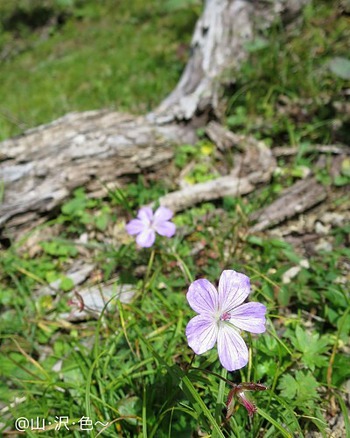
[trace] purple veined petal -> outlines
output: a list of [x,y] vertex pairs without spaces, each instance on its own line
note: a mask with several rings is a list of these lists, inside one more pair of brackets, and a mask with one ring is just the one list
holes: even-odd
[[208,314],[212,315],[218,311],[218,294],[215,288],[207,279],[203,279],[196,280],[190,285],[186,296],[189,304],[193,310],[200,314]]
[[188,344],[193,350],[196,354],[201,354],[213,348],[216,342],[217,338],[218,330],[218,326],[215,320],[208,315],[198,315],[190,320],[186,328],[186,335],[188,342]]
[[234,308],[242,303],[246,299],[250,292],[250,282],[249,277],[241,273],[239,273],[233,270],[224,270],[220,277],[218,289],[219,295],[219,303],[221,312],[226,312],[230,311]]
[[153,229],[147,228],[146,228],[136,237],[136,241],[139,246],[146,248],[150,247],[154,244],[155,238],[155,232]]
[[169,221],[165,221],[163,222],[154,223],[154,228],[159,235],[163,236],[171,238],[175,233],[176,231],[176,225]]
[[237,307],[230,311],[231,318],[230,323],[242,330],[247,331],[253,333],[262,333],[266,331],[265,323],[266,323],[265,315],[266,313],[266,308],[263,304],[255,302],[250,302]]
[[128,224],[127,223],[125,227],[128,234],[133,235],[141,233],[145,228],[145,224],[139,219],[133,219]]
[[161,206],[155,211],[154,216],[154,223],[169,221],[173,216],[173,212],[169,209],[165,207]]
[[232,327],[225,323],[220,325],[218,335],[217,342],[217,346],[219,358],[221,365],[229,371],[232,371],[243,368],[248,362],[248,349],[243,339],[237,331]]
[[151,208],[146,206],[145,207],[141,207],[138,212],[137,217],[139,219],[145,224],[148,225],[150,224],[153,218],[153,212]]

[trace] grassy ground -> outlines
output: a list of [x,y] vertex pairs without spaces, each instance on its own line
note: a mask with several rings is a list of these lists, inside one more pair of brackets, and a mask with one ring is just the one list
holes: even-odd
[[[2,65],[0,72],[0,139],[15,135],[24,129],[50,121],[70,111],[87,110],[104,107],[114,108],[121,111],[146,112],[155,106],[175,85],[186,57],[186,49],[199,8],[171,8],[171,2],[135,0],[125,2],[105,0],[99,2],[87,1],[34,1],[35,9],[29,8],[30,2],[19,1],[0,4],[0,18],[3,30],[0,34],[0,54]],[[11,19],[14,15],[13,8],[16,3],[22,6],[22,15]],[[30,19],[34,13],[42,18],[33,23]],[[71,6],[58,6],[66,3]]]
[[[129,183],[122,191],[113,191],[104,199],[92,199],[80,188],[62,208],[60,216],[42,229],[39,241],[34,233],[1,253],[0,265],[1,345],[0,407],[2,428],[15,431],[15,419],[22,417],[46,422],[42,436],[82,436],[82,430],[91,427],[90,436],[153,437],[255,437],[330,436],[331,430],[349,437],[348,402],[350,314],[349,279],[349,226],[347,222],[349,171],[348,158],[343,159],[338,172],[332,171],[333,156],[312,151],[314,144],[347,143],[348,135],[346,60],[349,40],[349,17],[336,2],[313,2],[299,22],[287,30],[278,25],[250,46],[251,56],[240,72],[234,88],[227,94],[227,125],[236,131],[253,135],[274,146],[297,146],[297,154],[280,158],[272,183],[246,198],[229,198],[195,207],[173,218],[179,230],[173,239],[158,237],[154,249],[137,249],[134,240],[124,232],[124,225],[141,206],[178,187],[175,179],[181,174],[186,183],[200,182],[221,173],[230,157],[218,154],[205,137],[198,144],[179,147],[174,161],[161,175],[147,175]],[[10,31],[3,32],[2,47],[21,47],[21,51],[8,56],[1,72],[0,93],[3,113],[1,135],[5,137],[21,131],[19,120],[29,126],[48,121],[67,111],[108,106],[142,112],[155,104],[172,88],[182,65],[178,48],[188,40],[197,9],[178,9],[172,17],[165,11],[175,3],[135,2],[86,2],[85,6],[71,3],[67,20],[42,40],[35,32],[15,40]],[[252,300],[265,303],[269,310],[266,334],[244,337],[250,348],[250,365],[235,373],[226,373],[218,362],[216,349],[194,359],[185,337],[184,328],[194,314],[184,297],[191,281],[202,276],[215,284],[223,269],[233,269],[251,276]],[[282,190],[305,176],[311,169],[330,195],[328,204],[272,232],[249,234],[249,214],[270,202]],[[91,264],[87,285],[101,292],[109,288],[114,296],[126,284],[134,298],[125,304],[114,298],[104,313],[88,311],[83,321],[72,320],[79,312],[83,287],[75,288],[68,269]],[[260,382],[269,388],[253,394],[259,410],[252,419],[237,402],[232,417],[225,421],[225,403],[230,388],[222,378],[235,382]],[[316,236],[315,244],[295,244],[296,237]],[[329,212],[339,219],[330,225],[320,219]],[[298,268],[290,283],[285,279],[290,268]],[[68,423],[55,432],[55,426],[67,416]],[[30,425],[25,430],[29,437],[37,434]],[[191,166],[184,174],[183,169],[190,161]]]

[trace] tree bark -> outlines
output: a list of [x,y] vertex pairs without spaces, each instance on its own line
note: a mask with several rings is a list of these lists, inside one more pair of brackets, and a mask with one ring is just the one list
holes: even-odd
[[198,117],[203,125],[203,115],[205,120],[211,112],[217,117],[222,116],[222,85],[235,82],[234,74],[247,57],[246,43],[250,41],[262,31],[267,28],[279,17],[289,21],[310,0],[206,0],[204,12],[196,24],[191,44],[191,56],[177,86],[172,92],[149,117],[155,119],[159,123],[167,123],[174,120],[192,120]]
[[327,197],[327,193],[322,185],[313,177],[310,177],[299,181],[290,187],[284,190],[278,198],[271,204],[267,207],[253,213],[250,217],[251,221],[257,221],[257,223],[251,227],[250,231],[253,232],[261,231],[278,224],[297,215],[306,211],[325,200]]
[[174,152],[173,145],[196,141],[196,127],[205,125],[214,114],[217,118],[221,113],[221,90],[223,84],[234,81],[234,72],[247,57],[245,43],[253,38],[262,29],[271,25],[276,18],[288,16],[297,12],[308,0],[206,0],[203,14],[196,25],[191,45],[190,59],[176,88],[153,112],[143,117],[137,117],[103,110],[69,114],[49,124],[32,129],[17,137],[0,143],[0,178],[4,185],[4,197],[0,209],[0,227],[7,229],[7,234],[14,234],[31,228],[43,221],[48,214],[65,200],[76,187],[85,186],[87,190],[95,189],[97,180],[106,183],[114,182],[123,175],[134,174],[156,168],[171,160]]

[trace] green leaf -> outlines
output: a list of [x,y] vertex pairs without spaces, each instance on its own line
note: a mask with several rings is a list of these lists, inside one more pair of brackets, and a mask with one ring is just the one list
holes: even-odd
[[257,411],[259,415],[260,415],[276,427],[281,433],[283,437],[288,438],[292,438],[292,434],[290,433],[283,427],[265,411],[258,407],[257,406]]
[[74,198],[66,203],[62,206],[62,213],[63,213],[69,216],[75,216],[87,207],[86,206],[87,200],[85,196],[83,198],[81,195],[78,197]]
[[109,214],[102,211],[100,215],[96,217],[95,222],[96,227],[101,231],[102,231],[106,230],[109,220]]
[[298,386],[296,381],[295,380],[290,374],[285,374],[281,379],[279,387],[282,396],[292,400],[293,399],[294,399],[296,395],[298,390]]
[[69,291],[74,288],[74,283],[72,279],[68,277],[64,276],[62,276],[61,279],[60,288],[64,291]]
[[327,357],[323,355],[328,349],[329,340],[325,336],[321,337],[316,333],[310,333],[304,330],[299,326],[295,329],[295,337],[293,337],[295,348],[302,353],[301,360],[310,370],[314,371],[316,366],[319,367],[326,366],[328,362]]
[[302,371],[297,371],[295,374],[295,378],[289,374],[287,374],[282,377],[278,388],[281,390],[281,395],[286,398],[291,400],[294,405],[301,407],[307,401],[309,406],[313,405],[313,401],[319,398],[317,391],[319,384],[309,370],[305,375]]
[[41,246],[47,255],[48,254],[54,256],[60,256],[65,257],[67,256],[74,257],[78,254],[77,248],[73,245],[69,243],[57,241],[50,241],[48,242],[41,242]]
[[349,178],[348,176],[338,175],[334,177],[334,185],[338,187],[344,186],[348,184],[349,184]]
[[173,377],[174,381],[178,381],[181,388],[184,392],[191,400],[193,404],[193,407],[199,415],[204,415],[207,419],[216,433],[219,438],[224,438],[224,434],[221,430],[220,426],[216,421],[214,417],[195,388],[187,375],[177,366],[172,367],[168,365],[164,359],[157,353],[149,342],[145,338],[140,331],[136,329],[140,337],[140,339],[146,346],[150,351],[155,358],[164,366],[165,366],[171,376]]

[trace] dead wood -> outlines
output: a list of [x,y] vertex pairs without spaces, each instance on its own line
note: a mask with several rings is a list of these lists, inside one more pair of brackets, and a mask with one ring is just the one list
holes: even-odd
[[212,120],[207,126],[205,132],[209,139],[213,141],[220,151],[224,151],[235,147],[242,151],[242,144],[245,137],[241,136],[243,135],[236,134],[230,131],[217,122]]
[[116,281],[113,285],[101,284],[81,289],[77,292],[72,292],[67,295],[68,301],[72,308],[71,312],[59,314],[59,318],[64,321],[74,322],[83,321],[94,319],[98,319],[102,313],[118,312],[116,302],[119,301],[122,303],[127,304],[131,302],[136,294],[135,286],[130,284],[125,284],[116,286]]
[[148,121],[143,117],[137,117],[106,111],[91,111],[82,113],[72,113],[48,125],[44,125],[26,132],[24,136],[2,142],[1,147],[1,158],[0,177],[5,183],[5,201],[0,207],[0,226],[6,223],[8,228],[20,229],[36,225],[41,218],[63,202],[76,187],[83,186],[89,191],[104,183],[116,181],[122,175],[135,174],[156,168],[172,158],[174,151],[172,145],[178,142],[191,142],[195,138],[194,129],[172,124],[159,126]]
[[219,199],[225,196],[238,196],[247,194],[253,191],[257,185],[269,181],[276,167],[276,163],[269,148],[263,143],[252,139],[248,147],[246,147],[245,154],[236,157],[236,164],[230,175],[225,176],[202,183],[189,186],[184,189],[170,193],[160,198],[160,204],[165,206],[176,212],[186,209],[200,202]]
[[234,82],[234,73],[247,57],[246,44],[262,31],[270,26],[276,19],[281,17],[287,20],[292,19],[309,0],[277,0],[273,1],[241,0],[206,0],[203,14],[197,22],[191,43],[191,56],[176,88],[159,106],[150,116],[161,122],[168,122],[174,120],[190,120],[200,114],[212,112],[219,118],[222,114],[222,83],[230,84]]
[[[108,111],[93,111],[69,114],[49,124],[27,131],[23,135],[0,143],[0,179],[4,185],[4,198],[0,208],[0,227],[7,227],[7,234],[17,235],[45,220],[71,193],[77,186],[85,186],[87,191],[95,190],[98,184],[114,182],[123,175],[144,172],[162,166],[173,157],[173,145],[195,141],[196,127],[205,125],[210,114],[220,114],[221,102],[221,84],[234,81],[233,69],[238,69],[247,54],[245,43],[253,38],[260,30],[269,26],[277,18],[282,16],[289,18],[310,0],[277,0],[273,1],[231,0],[206,0],[204,11],[195,28],[191,46],[191,56],[177,87],[154,112],[144,117],[136,117]],[[255,184],[253,175],[243,184]]]
[[304,212],[323,201],[327,198],[327,193],[324,186],[318,183],[314,177],[312,177],[299,181],[292,186],[282,192],[280,196],[271,204],[265,208],[253,213],[250,217],[251,221],[258,221],[250,230],[252,232],[261,231],[271,227]]
[[[337,155],[345,154],[350,155],[350,147],[346,145],[337,144],[333,145],[311,145],[306,148],[303,152],[303,154],[320,153],[328,154]],[[273,148],[273,155],[276,157],[284,157],[297,155],[300,151],[300,147],[281,146]]]
[[[74,262],[67,272],[66,271],[65,275],[68,279],[72,281],[74,288],[84,283],[93,271],[96,265],[83,262],[79,260]],[[52,282],[46,286],[42,287],[34,293],[35,297],[38,298],[41,296],[45,296],[49,295],[56,296],[61,290],[61,278]]]

